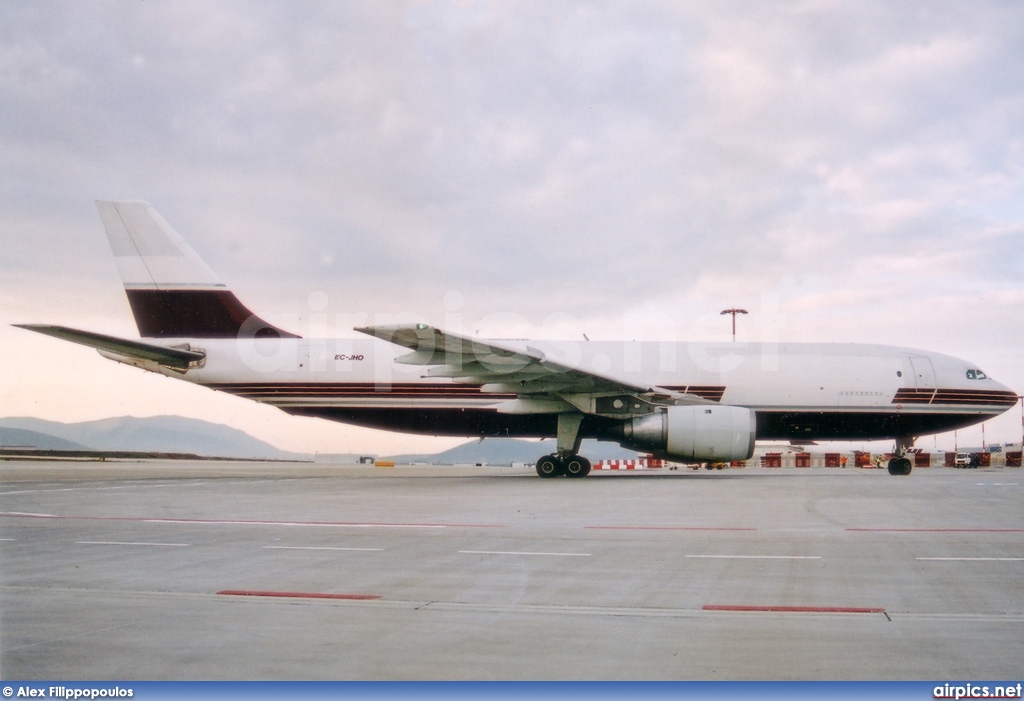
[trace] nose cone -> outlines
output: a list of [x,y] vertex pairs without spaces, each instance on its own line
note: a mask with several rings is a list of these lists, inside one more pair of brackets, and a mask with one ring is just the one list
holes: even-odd
[[1017,395],[1017,392],[1011,388],[997,381],[991,380],[992,384],[993,390],[1001,392],[1008,392]]
[[1017,392],[1003,384],[997,381],[990,379],[986,379],[976,383],[980,386],[976,389],[981,390],[974,397],[981,403],[987,404],[994,408],[994,413],[998,414],[1006,411],[1015,406],[1019,399]]
[[[968,369],[965,373],[967,380],[966,387],[974,387],[985,392],[997,394],[1003,396],[1013,395],[1014,400],[1017,398],[1017,393],[1011,388],[985,375],[979,370]],[[976,379],[971,378],[976,375]]]

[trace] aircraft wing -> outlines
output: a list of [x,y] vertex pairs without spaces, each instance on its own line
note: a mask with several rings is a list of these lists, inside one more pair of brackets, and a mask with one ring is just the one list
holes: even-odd
[[206,356],[204,352],[183,348],[166,347],[153,344],[55,325],[31,324],[14,324],[18,327],[95,348],[101,353],[116,360],[130,360],[155,363],[183,372],[203,362]]
[[430,366],[425,376],[449,378],[461,383],[481,385],[484,391],[517,395],[517,399],[498,405],[498,411],[505,413],[558,413],[575,410],[585,413],[619,418],[650,413],[659,405],[698,404],[714,403],[698,396],[636,383],[553,360],[542,350],[528,345],[520,347],[493,341],[483,341],[450,333],[425,324],[362,327],[355,330],[410,349],[411,353],[396,358],[397,363]]

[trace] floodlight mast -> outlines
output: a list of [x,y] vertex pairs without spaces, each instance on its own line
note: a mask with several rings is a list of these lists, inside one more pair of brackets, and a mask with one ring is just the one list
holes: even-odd
[[736,314],[748,314],[747,310],[738,308],[732,308],[721,311],[720,315],[731,314],[732,316],[732,339],[734,343],[736,339]]

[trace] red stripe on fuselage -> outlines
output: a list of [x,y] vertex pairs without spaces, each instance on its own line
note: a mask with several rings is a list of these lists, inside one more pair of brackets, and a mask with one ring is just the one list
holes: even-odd
[[517,395],[509,393],[493,393],[483,392],[480,385],[441,383],[309,383],[295,382],[297,383],[208,383],[206,387],[254,399],[261,398],[272,398],[280,396],[307,398],[324,397],[443,397],[450,398],[473,397],[485,397],[489,399],[513,399]]

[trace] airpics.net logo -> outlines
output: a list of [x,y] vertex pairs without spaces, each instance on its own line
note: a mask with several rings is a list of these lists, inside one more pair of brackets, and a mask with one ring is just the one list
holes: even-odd
[[1022,683],[999,685],[982,685],[966,683],[955,685],[947,683],[933,688],[933,698],[938,699],[1018,699],[1022,698]]

